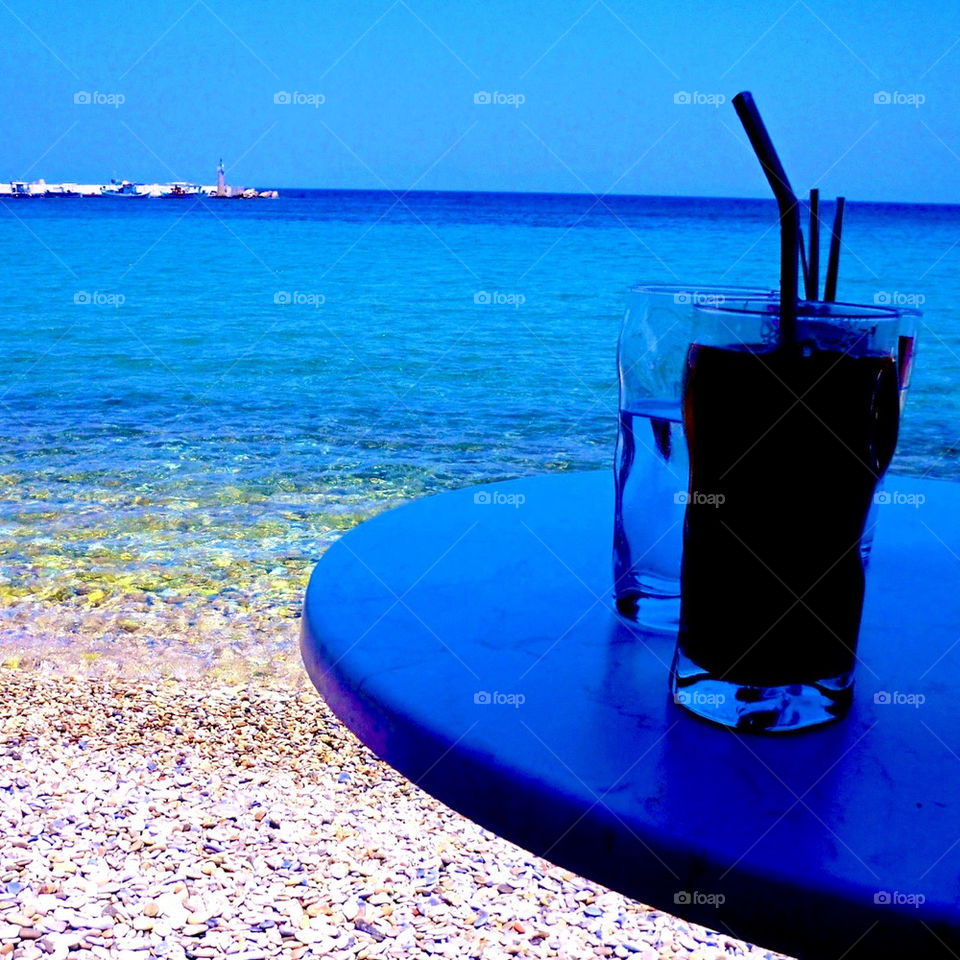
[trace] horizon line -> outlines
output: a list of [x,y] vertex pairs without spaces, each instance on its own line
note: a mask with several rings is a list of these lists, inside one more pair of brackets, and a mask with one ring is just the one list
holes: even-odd
[[[384,193],[394,195],[427,194],[468,194],[518,196],[540,196],[639,199],[716,200],[763,202],[777,203],[773,196],[730,196],[697,194],[609,193],[595,193],[584,191],[515,190],[435,189],[397,189],[386,187],[371,188],[295,186],[287,185],[270,188],[280,190],[306,190],[320,192]],[[846,206],[868,204],[910,206],[937,206],[960,207],[960,199],[948,201],[852,199],[846,195],[845,200]],[[829,204],[837,202],[835,197],[831,199],[821,198],[821,204]],[[803,204],[806,197],[798,195],[798,200]]]

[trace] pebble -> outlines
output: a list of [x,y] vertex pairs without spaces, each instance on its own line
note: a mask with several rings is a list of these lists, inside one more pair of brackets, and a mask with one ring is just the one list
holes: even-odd
[[[28,960],[272,960],[280,956],[298,960],[398,960],[405,957],[564,958],[623,957],[632,960],[713,960],[735,956],[766,960],[776,956],[636,903],[519,849],[440,805],[370,754],[330,713],[294,663],[285,674],[258,676],[254,682],[164,677],[132,659],[123,672],[100,677],[0,667],[0,788],[0,885],[0,956]],[[149,630],[143,626],[123,638],[132,644]]]

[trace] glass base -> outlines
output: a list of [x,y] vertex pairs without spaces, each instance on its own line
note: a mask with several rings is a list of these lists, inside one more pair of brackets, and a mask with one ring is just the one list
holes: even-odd
[[671,673],[671,689],[675,702],[689,711],[707,720],[742,732],[765,733],[787,733],[831,723],[845,716],[852,704],[853,672],[813,682],[775,686],[753,686],[715,678],[677,649]]
[[[679,627],[680,601],[680,584],[678,578],[661,577],[648,570],[640,571],[629,570],[617,576],[614,592],[616,609],[622,617],[648,630],[670,634],[675,637]],[[619,571],[615,562],[615,575]]]
[[636,590],[619,591],[614,598],[617,611],[622,617],[648,630],[670,634],[675,637],[679,628],[680,597],[673,595],[653,595]]

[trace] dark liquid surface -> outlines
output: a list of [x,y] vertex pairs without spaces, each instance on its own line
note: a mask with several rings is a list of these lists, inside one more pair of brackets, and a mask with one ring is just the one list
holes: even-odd
[[899,412],[897,370],[892,357],[854,357],[835,351],[814,351],[810,357],[782,350],[765,352],[694,345],[689,352],[684,393],[684,423],[690,456],[691,488],[685,519],[679,647],[695,663],[716,676],[741,684],[767,686],[811,682],[842,675],[853,668],[864,590],[864,570],[858,545],[877,481],[888,465],[896,444]]

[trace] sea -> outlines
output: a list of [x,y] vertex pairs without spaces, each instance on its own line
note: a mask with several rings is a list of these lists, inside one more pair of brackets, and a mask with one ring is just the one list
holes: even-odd
[[[616,344],[627,291],[638,282],[777,285],[779,247],[776,206],[772,200],[483,193],[283,190],[278,200],[25,199],[0,201],[0,605],[110,601],[128,594],[199,603],[252,582],[276,582],[292,616],[311,566],[342,532],[391,505],[482,481],[612,467],[617,427]],[[846,203],[838,291],[841,301],[917,305],[923,310],[915,369],[892,472],[956,480],[960,471],[960,207],[859,203]],[[820,210],[829,224],[832,203]]]

